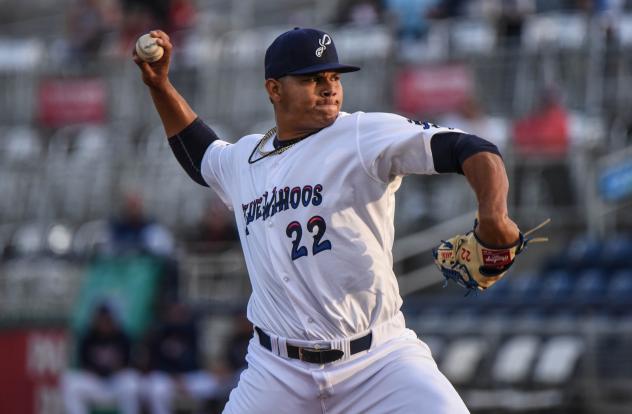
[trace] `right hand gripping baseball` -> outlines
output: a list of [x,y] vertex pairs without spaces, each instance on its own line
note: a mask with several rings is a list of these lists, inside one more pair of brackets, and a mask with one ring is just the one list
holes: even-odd
[[548,241],[548,238],[530,238],[526,236],[547,224],[549,219],[525,233],[519,233],[519,239],[515,244],[501,248],[486,246],[478,239],[474,230],[477,226],[475,221],[474,229],[465,234],[460,234],[442,242],[433,252],[434,261],[446,280],[451,280],[469,290],[485,290],[502,278],[515,261],[517,255],[523,252],[528,243]]
[[133,60],[140,68],[142,75],[143,82],[148,86],[154,88],[159,88],[165,85],[168,81],[168,77],[171,54],[173,46],[168,35],[161,30],[155,30],[150,32],[151,36],[157,39],[156,42],[158,45],[163,47],[164,51],[162,58],[161,58],[155,62],[150,63],[144,61],[138,56],[134,46],[133,55]]

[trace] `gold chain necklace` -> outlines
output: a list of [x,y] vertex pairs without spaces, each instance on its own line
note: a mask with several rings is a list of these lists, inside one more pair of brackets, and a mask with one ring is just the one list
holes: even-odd
[[269,140],[274,137],[277,131],[277,127],[275,126],[268,131],[262,138],[257,146],[257,150],[262,157],[267,157],[265,156],[280,154],[284,152],[293,146],[307,136],[296,139],[296,141],[290,144],[277,148],[275,148],[269,151],[264,151],[263,149]]
[[[248,160],[249,163],[252,164],[265,158],[272,155],[276,155],[281,154],[289,149],[299,142],[308,137],[320,131],[322,128],[309,134],[299,138],[297,138],[291,143],[284,146],[267,151],[263,150],[264,146],[268,143],[270,139],[276,135],[277,131],[277,127],[275,126],[268,131],[261,139],[252,152]],[[256,159],[252,159],[256,152],[259,152],[260,157]]]

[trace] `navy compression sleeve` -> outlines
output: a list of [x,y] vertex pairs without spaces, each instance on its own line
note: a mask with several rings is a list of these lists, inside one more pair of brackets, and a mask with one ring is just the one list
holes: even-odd
[[207,149],[212,142],[219,139],[215,132],[199,118],[197,118],[179,133],[173,136],[168,139],[169,144],[177,160],[190,177],[199,184],[204,186],[208,186],[201,174],[201,169],[202,159]]
[[435,170],[439,173],[446,173],[455,172],[463,175],[462,165],[465,160],[476,153],[483,152],[490,152],[501,156],[497,146],[492,143],[477,136],[468,134],[453,132],[448,132],[444,133],[436,134],[431,138],[431,148]]

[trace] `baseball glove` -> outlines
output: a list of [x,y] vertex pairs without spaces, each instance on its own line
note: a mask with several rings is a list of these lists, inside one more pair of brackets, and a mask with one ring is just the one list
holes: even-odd
[[485,290],[502,278],[513,264],[517,255],[521,253],[529,243],[549,241],[546,237],[528,238],[530,234],[549,223],[551,219],[547,219],[543,223],[524,233],[519,233],[519,240],[515,245],[501,248],[493,248],[485,246],[477,237],[474,231],[477,224],[475,220],[474,229],[465,234],[457,235],[441,243],[437,248],[433,249],[434,261],[442,273],[447,282],[451,280],[471,291],[476,290]]

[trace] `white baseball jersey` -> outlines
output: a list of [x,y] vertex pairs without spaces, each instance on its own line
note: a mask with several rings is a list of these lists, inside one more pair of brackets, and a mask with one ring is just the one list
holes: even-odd
[[[311,341],[345,338],[367,330],[398,315],[402,302],[393,270],[392,249],[394,234],[395,193],[404,174],[435,174],[430,142],[432,135],[455,130],[409,120],[396,114],[356,112],[352,114],[342,113],[332,125],[300,141],[282,153],[263,157],[255,150],[263,135],[247,135],[233,145],[217,139],[207,149],[202,162],[202,174],[205,180],[234,211],[253,291],[248,304],[248,318],[256,325],[279,336]],[[265,150],[273,150],[271,140]],[[250,164],[250,156],[259,160]]]

